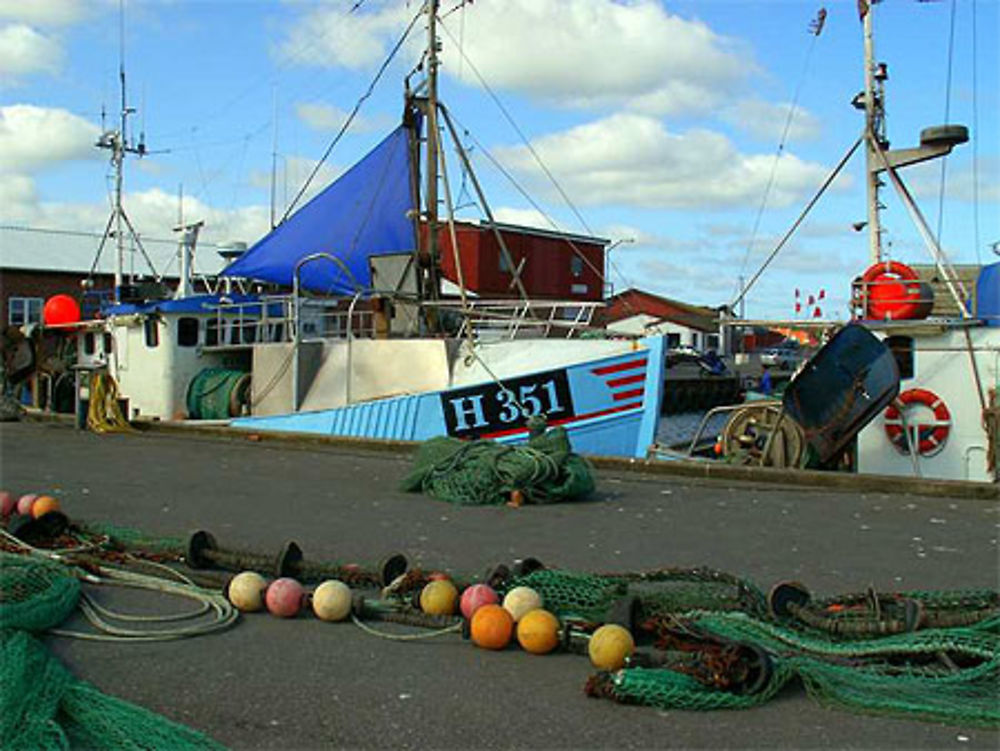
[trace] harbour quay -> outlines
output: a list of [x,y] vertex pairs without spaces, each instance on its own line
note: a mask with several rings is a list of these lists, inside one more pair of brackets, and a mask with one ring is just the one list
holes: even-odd
[[[14,492],[46,492],[57,497],[66,516],[175,538],[203,528],[229,547],[271,551],[294,539],[309,558],[369,563],[398,550],[416,567],[473,577],[500,563],[533,557],[549,566],[584,572],[639,571],[672,566],[705,566],[745,577],[766,590],[779,580],[797,580],[821,597],[842,592],[996,588],[1000,510],[997,499],[871,490],[858,485],[835,487],[643,471],[640,463],[596,464],[596,491],[585,501],[548,505],[460,507],[397,489],[412,463],[412,449],[379,450],[364,445],[154,430],[105,435],[75,430],[65,423],[27,421],[0,425],[3,486]],[[512,648],[497,652],[477,649],[456,634],[414,641],[380,638],[347,623],[246,614],[229,630],[197,638],[145,643],[95,642],[47,636],[43,642],[78,677],[106,692],[199,730],[230,748],[950,748],[996,748],[996,731],[863,715],[821,707],[794,681],[768,702],[747,711],[667,711],[588,698],[583,688],[594,670],[585,657],[563,652],[540,657]],[[94,595],[106,606],[142,608],[130,592],[98,589]],[[387,623],[378,627],[396,634],[411,633]]]

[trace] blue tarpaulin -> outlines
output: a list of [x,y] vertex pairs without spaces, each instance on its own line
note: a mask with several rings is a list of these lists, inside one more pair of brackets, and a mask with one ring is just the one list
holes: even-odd
[[350,293],[373,286],[367,257],[413,251],[415,244],[413,220],[407,215],[413,207],[410,185],[408,130],[402,124],[360,161],[221,272],[223,276],[247,278],[292,286],[294,270],[300,259],[315,253],[327,253],[340,259],[350,271],[350,276],[340,267],[326,259],[311,261],[302,266],[299,276],[301,288],[324,293]]

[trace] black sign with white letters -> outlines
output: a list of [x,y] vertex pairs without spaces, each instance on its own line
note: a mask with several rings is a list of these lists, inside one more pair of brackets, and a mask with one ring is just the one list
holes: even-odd
[[505,380],[503,384],[489,383],[443,393],[441,397],[448,434],[457,437],[470,438],[524,427],[528,417],[542,413],[551,421],[574,416],[574,409],[565,370],[555,370],[523,377]]

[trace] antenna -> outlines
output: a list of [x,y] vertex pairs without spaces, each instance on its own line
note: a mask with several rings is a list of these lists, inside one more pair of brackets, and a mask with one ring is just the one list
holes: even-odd
[[[125,154],[134,154],[141,157],[147,153],[143,133],[137,146],[127,138],[128,117],[136,112],[134,108],[128,107],[126,97],[124,12],[124,0],[119,0],[120,21],[119,25],[120,47],[119,53],[120,111],[119,126],[117,130],[103,130],[95,145],[111,152],[111,161],[115,175],[114,201],[112,211],[90,272],[93,277],[105,244],[110,236],[115,237],[116,253],[114,279],[114,302],[121,302],[121,291],[124,281],[124,267],[126,230],[133,244],[140,250],[154,277],[160,279],[124,209],[122,201]],[[102,105],[102,130],[104,126],[105,113]]]

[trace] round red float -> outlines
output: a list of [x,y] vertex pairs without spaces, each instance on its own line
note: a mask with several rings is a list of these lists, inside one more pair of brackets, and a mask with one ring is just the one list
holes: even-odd
[[81,313],[79,305],[73,297],[65,294],[58,294],[48,299],[43,306],[43,320],[45,325],[54,326],[78,323],[81,319]]
[[860,294],[866,319],[879,320],[914,320],[926,318],[933,308],[933,289],[919,279],[919,275],[907,265],[896,261],[884,261],[872,265],[862,275],[860,281]]

